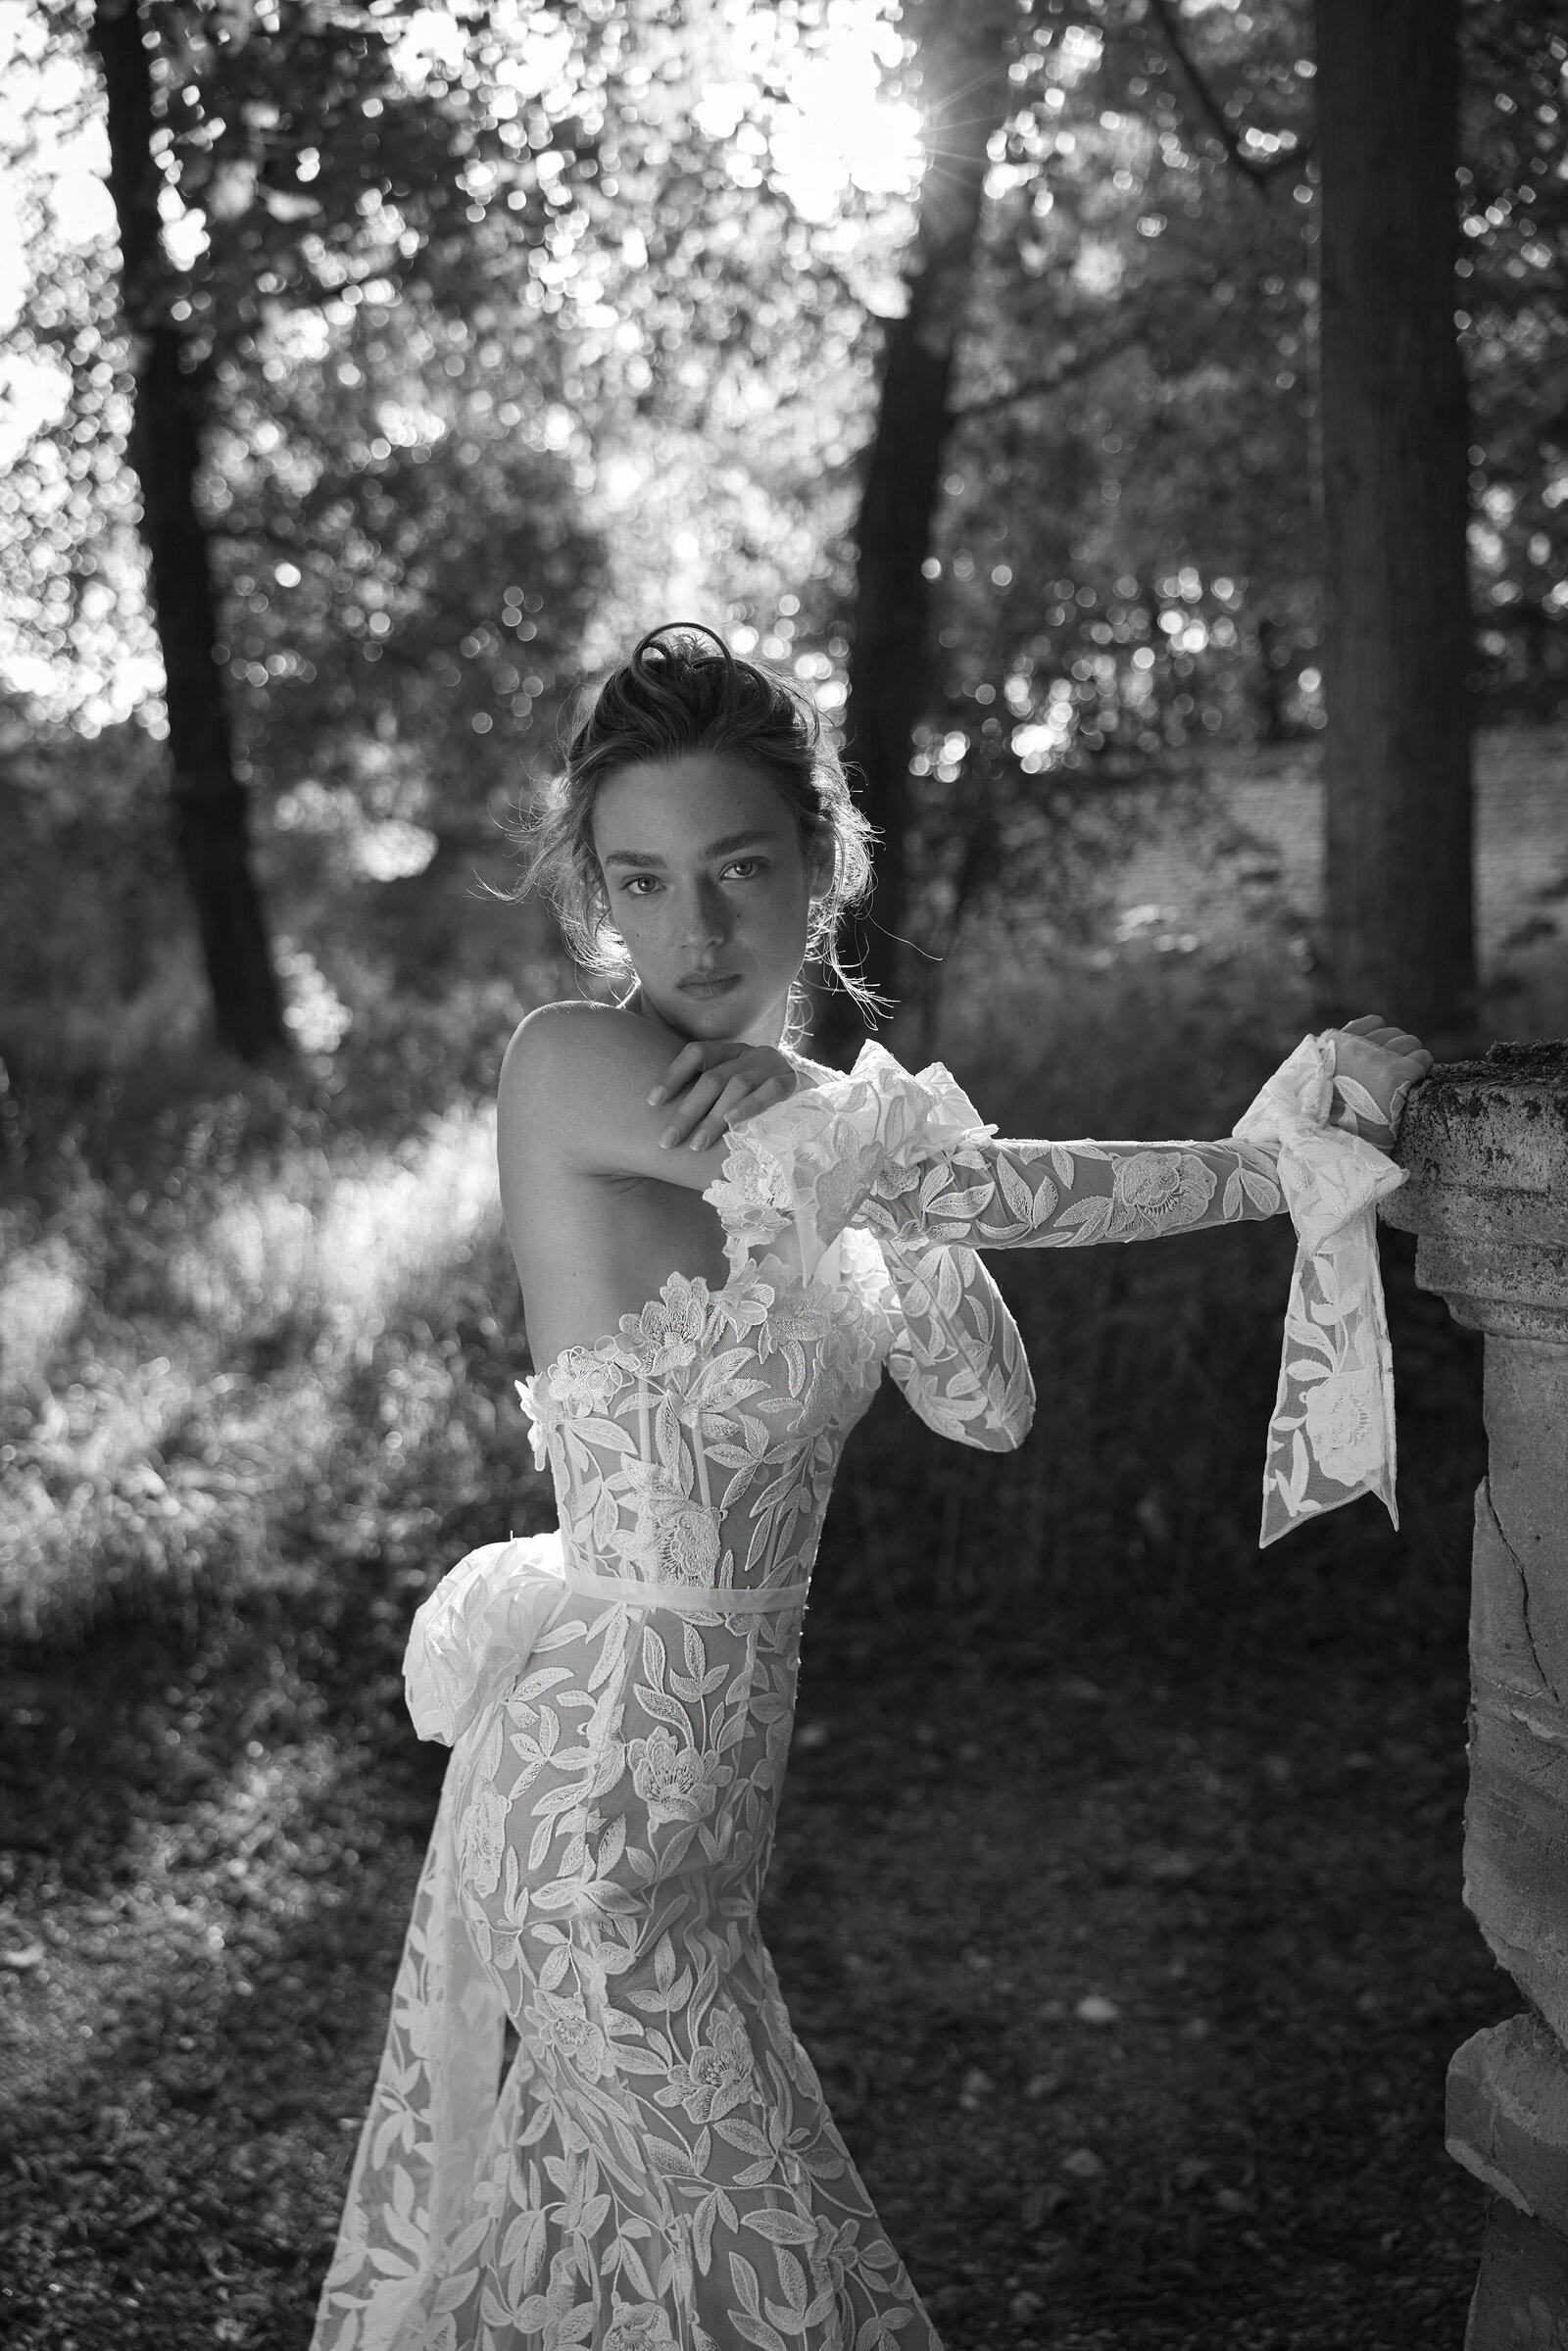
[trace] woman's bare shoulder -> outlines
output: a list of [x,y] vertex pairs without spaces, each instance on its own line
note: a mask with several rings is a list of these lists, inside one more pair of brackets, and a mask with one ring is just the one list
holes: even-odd
[[657,1141],[667,1114],[648,1104],[648,1095],[668,1064],[671,1049],[667,1036],[635,1013],[581,1002],[565,1002],[539,1007],[524,1018],[511,1040],[503,1062],[498,1097],[498,1145],[505,1159],[545,1157],[594,1172],[649,1173],[683,1185],[692,1181],[710,1154],[660,1153]]
[[644,1019],[620,1008],[579,1001],[564,1001],[538,1007],[526,1015],[513,1035],[503,1060],[499,1090],[504,1103],[510,1097],[620,1078],[662,1068],[669,1058],[670,1047]]

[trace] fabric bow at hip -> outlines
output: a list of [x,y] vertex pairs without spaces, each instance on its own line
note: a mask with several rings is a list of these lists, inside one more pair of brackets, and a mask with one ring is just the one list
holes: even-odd
[[1396,1445],[1392,1360],[1376,1239],[1375,1202],[1405,1181],[1403,1171],[1366,1140],[1330,1125],[1335,1066],[1333,1032],[1306,1038],[1264,1087],[1233,1131],[1236,1137],[1276,1153],[1278,1176],[1298,1236],[1277,1393],[1270,1426],[1263,1490],[1260,1546],[1265,1547],[1299,1521],[1372,1492],[1383,1500],[1396,1528]]

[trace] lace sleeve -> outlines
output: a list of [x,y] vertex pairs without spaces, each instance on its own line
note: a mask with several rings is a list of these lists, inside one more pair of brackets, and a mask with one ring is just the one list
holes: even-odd
[[[1370,1492],[1383,1499],[1396,1523],[1392,1371],[1375,1239],[1375,1200],[1402,1181],[1401,1171],[1371,1144],[1329,1123],[1336,1100],[1333,1032],[1303,1041],[1225,1141],[1105,1143],[999,1140],[939,1063],[912,1077],[878,1047],[866,1046],[850,1077],[833,1076],[739,1128],[774,1199],[810,1224],[824,1246],[851,1224],[876,1236],[890,1268],[989,1248],[1064,1248],[1152,1238],[1272,1215],[1288,1204],[1298,1234],[1278,1395],[1269,1436],[1261,1539],[1265,1545],[1296,1522]],[[980,1312],[959,1323],[954,1377],[986,1389],[998,1371],[1006,1394],[1009,1343]],[[933,1361],[954,1341],[930,1319]],[[923,1329],[918,1303],[910,1330]]]
[[851,1223],[894,1244],[948,1243],[977,1248],[1062,1248],[1140,1239],[1277,1213],[1285,1203],[1269,1151],[1250,1141],[1126,1143],[999,1140],[940,1063],[911,1077],[880,1048],[867,1045],[852,1073],[801,1093],[737,1131],[773,1161],[784,1195],[810,1218],[824,1246]]
[[899,1306],[900,1328],[888,1357],[892,1376],[914,1412],[939,1435],[986,1450],[1011,1450],[1021,1443],[1033,1420],[1035,1393],[1022,1341],[1013,1317],[985,1266],[971,1249],[885,1240],[878,1245]]

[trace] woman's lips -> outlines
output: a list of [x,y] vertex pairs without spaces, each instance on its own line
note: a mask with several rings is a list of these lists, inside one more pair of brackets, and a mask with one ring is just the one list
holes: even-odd
[[694,974],[682,979],[678,984],[680,992],[704,998],[722,996],[740,983],[741,974]]

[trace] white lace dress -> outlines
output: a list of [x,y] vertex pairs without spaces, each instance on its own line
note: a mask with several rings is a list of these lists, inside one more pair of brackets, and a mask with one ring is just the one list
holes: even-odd
[[[1322,1056],[1273,1121],[1254,1104],[1254,1142],[1106,1145],[998,1142],[940,1066],[913,1078],[869,1047],[851,1077],[815,1070],[794,1099],[736,1130],[710,1199],[724,1222],[730,1272],[721,1289],[679,1276],[595,1347],[570,1348],[521,1390],[559,1497],[559,1532],[481,1548],[452,1571],[417,1615],[407,1665],[416,1727],[454,1749],[395,1987],[390,2029],[318,2317],[313,2351],[732,2350],[929,2350],[939,2339],[877,2219],[787,2013],[757,1920],[790,1741],[803,1613],[823,1515],[843,1445],[888,1366],[910,1404],[939,1435],[994,1450],[1017,1445],[1032,1418],[1033,1388],[1014,1323],[973,1249],[1130,1240],[1274,1213],[1296,1132],[1333,1169],[1371,1147],[1325,1134]],[[1346,1495],[1345,1409],[1326,1496],[1315,1453],[1300,1507]],[[1345,1327],[1353,1353],[1308,1380],[1356,1381],[1369,1307],[1364,1296]],[[518,2043],[502,2080],[504,2022]]]

